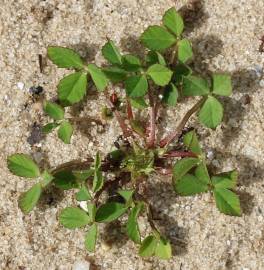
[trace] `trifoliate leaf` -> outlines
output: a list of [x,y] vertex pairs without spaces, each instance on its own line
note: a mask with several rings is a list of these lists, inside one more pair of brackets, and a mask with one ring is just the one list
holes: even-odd
[[150,256],[154,255],[158,242],[158,241],[155,236],[151,235],[150,235],[146,237],[141,244],[139,251],[139,255],[142,257],[152,257]]
[[205,162],[201,162],[203,163],[199,164],[195,170],[195,175],[199,180],[201,182],[205,184],[209,184],[211,182],[210,178]]
[[92,198],[90,193],[88,189],[85,185],[82,185],[79,191],[79,192],[76,193],[76,200],[79,201],[86,201],[91,199]]
[[178,60],[183,63],[187,62],[189,60],[193,57],[193,53],[191,44],[190,43],[187,39],[183,39],[178,42]]
[[96,243],[97,237],[98,227],[97,229],[97,224],[93,223],[86,234],[85,239],[85,245],[86,249],[90,252],[94,252],[95,250]]
[[215,188],[214,191],[214,195],[217,207],[219,210],[221,212],[228,215],[237,216],[241,216],[241,211],[239,197],[233,192],[227,189],[223,188]]
[[214,129],[221,123],[223,116],[223,108],[221,104],[217,99],[212,96],[208,96],[207,100],[204,103],[202,107],[199,112],[198,116],[201,123],[202,123],[207,127]]
[[193,175],[189,174],[186,174],[181,178],[174,182],[174,187],[177,194],[184,196],[188,196],[198,194],[204,192],[206,192],[208,189],[207,184],[204,184],[206,183],[200,181],[198,178]]
[[60,125],[57,123],[49,123],[47,124],[46,125],[41,128],[43,129],[41,129],[43,133],[47,134],[49,133],[54,129]]
[[164,66],[159,64],[155,64],[151,66],[150,66],[147,71],[147,74],[151,77],[155,84],[160,85],[158,86],[163,86],[167,85],[170,81],[173,73],[171,70]]
[[132,76],[125,80],[125,87],[127,95],[131,98],[143,97],[147,92],[148,90],[148,83],[146,78],[147,77],[138,75],[136,76]]
[[116,65],[122,65],[122,57],[118,49],[115,45],[113,41],[108,41],[103,47],[102,49],[102,53],[105,59],[109,61],[111,64]]
[[136,71],[140,70],[141,66],[141,63],[139,58],[131,54],[127,54],[122,57],[123,66],[122,67],[127,71],[132,72],[136,72]]
[[65,170],[58,172],[54,174],[54,178],[53,182],[57,188],[59,188],[63,190],[68,190],[74,188],[78,188],[79,186],[77,182],[77,178],[75,176],[72,172],[73,171],[68,170]]
[[163,17],[163,24],[173,33],[177,36],[179,37],[183,31],[184,25],[183,19],[182,18],[175,8],[173,7],[166,11],[166,12]]
[[185,146],[194,153],[200,155],[202,152],[197,136],[194,130],[192,130],[184,135],[183,141]]
[[107,223],[117,219],[124,214],[127,210],[127,209],[124,204],[119,203],[115,202],[110,202],[105,204],[104,204],[99,207],[96,213],[95,220],[97,222],[103,222]]
[[157,245],[155,252],[155,256],[159,257],[158,258],[166,260],[171,258],[172,254],[172,250],[169,241],[162,237],[161,237],[158,242]]
[[58,136],[64,143],[69,144],[70,144],[72,133],[73,135],[73,128],[71,124],[67,121],[63,121],[60,126],[58,130]]
[[35,178],[39,176],[40,174],[39,168],[38,167],[34,161],[30,158],[30,156],[23,154],[13,154],[7,158],[7,161],[8,169],[15,175],[28,178]]
[[160,26],[149,26],[144,32],[141,36],[140,39],[144,46],[150,49],[151,50],[158,50],[156,51],[164,50],[170,47],[176,43],[176,37],[175,37],[167,31],[167,30]]
[[75,207],[68,207],[64,209],[63,209],[60,214],[59,219],[60,224],[69,229],[73,229],[83,227],[89,223],[90,221],[89,217],[85,211]]
[[55,47],[49,46],[47,52],[48,50],[48,56],[51,61],[59,67],[62,68],[69,68],[82,69],[83,67],[83,62],[78,54],[72,50],[68,48],[60,47]]
[[129,238],[134,242],[138,244],[140,244],[141,240],[139,228],[137,220],[139,214],[143,207],[143,203],[139,203],[135,206],[133,207],[129,215],[126,227],[126,231]]
[[114,66],[110,66],[110,67],[103,68],[102,70],[109,80],[110,80],[115,83],[117,83],[125,80],[127,76],[128,72],[125,70],[119,67]]
[[200,160],[197,158],[185,158],[176,162],[176,163],[173,168],[173,175],[174,181],[178,181],[178,179],[180,179],[189,171],[195,166],[199,164]]
[[166,66],[166,62],[164,58],[159,52],[155,51],[149,51],[146,57],[146,62],[148,66],[151,66],[155,64],[160,64]]
[[61,80],[58,86],[58,94],[60,101],[61,101],[66,105],[70,105],[79,102],[84,96],[86,92],[87,84],[87,76],[85,73],[81,72],[76,72],[65,77]]
[[42,184],[38,183],[34,185],[29,189],[29,190],[21,195],[18,202],[20,209],[24,212],[22,213],[28,214],[36,205],[40,197],[42,190],[41,185]]
[[177,64],[174,70],[173,81],[176,85],[178,85],[182,84],[183,80],[183,77],[186,77],[192,74],[192,72],[191,68],[186,65],[182,63],[178,63],[180,64]]
[[46,170],[41,174],[42,179],[41,183],[40,181],[42,187],[45,187],[51,183],[54,178],[54,176]]
[[48,101],[44,103],[44,110],[49,116],[55,120],[62,120],[64,117],[64,109],[59,105],[55,103],[49,102]]
[[108,80],[106,76],[101,69],[96,66],[95,64],[89,64],[88,67],[87,67],[93,81],[98,91],[104,91],[108,83]]
[[221,188],[233,189],[236,187],[238,175],[237,171],[234,170],[234,171],[227,172],[219,174],[216,175],[212,177],[212,183],[216,189]]
[[232,86],[231,79],[230,75],[224,74],[213,74],[213,93],[217,95],[226,96],[230,96],[232,93]]
[[186,96],[200,96],[209,94],[210,91],[209,88],[207,80],[204,79],[196,76],[194,76],[190,75],[192,76],[183,77],[183,95]]
[[176,87],[173,83],[171,83],[165,88],[163,96],[162,101],[169,106],[175,106],[177,104],[177,100],[179,95],[178,91]]
[[130,100],[132,107],[137,108],[135,109],[140,109],[140,110],[144,109],[148,107],[148,105],[143,97],[138,97],[140,98],[136,98],[130,99]]

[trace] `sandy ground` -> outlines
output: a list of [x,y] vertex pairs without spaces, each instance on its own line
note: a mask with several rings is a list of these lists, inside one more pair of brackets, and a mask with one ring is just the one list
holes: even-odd
[[[90,124],[77,127],[71,145],[63,145],[54,133],[46,138],[40,136],[38,126],[48,121],[40,109],[40,101],[33,99],[28,90],[32,86],[43,86],[45,98],[56,98],[56,84],[65,72],[48,63],[42,74],[39,70],[38,54],[46,55],[46,47],[50,44],[68,46],[77,50],[87,59],[100,64],[103,60],[99,50],[109,36],[117,42],[125,52],[131,51],[141,54],[142,50],[135,38],[150,24],[158,23],[165,10],[174,5],[179,9],[188,1],[114,0],[1,0],[0,11],[0,126],[0,164],[1,168],[0,193],[0,269],[23,270],[71,269],[79,263],[90,262],[90,269],[133,270],[210,270],[264,270],[264,141],[264,79],[263,74],[264,54],[259,54],[260,38],[264,33],[264,0],[206,0],[193,16],[193,20],[188,23],[187,36],[192,40],[196,57],[195,70],[206,74],[214,70],[228,71],[233,75],[234,85],[234,93],[231,98],[224,98],[226,110],[224,122],[215,132],[201,128],[194,118],[192,122],[206,146],[206,150],[216,170],[236,168],[240,171],[239,187],[244,213],[240,219],[219,214],[209,195],[204,195],[191,198],[176,198],[169,184],[169,179],[160,179],[154,176],[151,180],[150,191],[157,214],[161,219],[159,226],[168,236],[173,244],[174,257],[166,262],[153,259],[144,260],[136,255],[136,247],[129,241],[117,239],[118,227],[103,228],[96,254],[89,254],[83,249],[83,230],[69,231],[58,225],[57,214],[60,209],[73,203],[71,193],[62,194],[54,191],[47,192],[39,207],[28,216],[23,216],[17,205],[18,195],[33,183],[11,175],[6,168],[6,156],[15,152],[30,153],[40,162],[44,160],[53,166],[79,157],[84,158],[97,152],[111,149],[111,143],[120,132],[114,121],[105,126]],[[69,115],[88,115],[97,119],[102,101],[90,93],[87,102],[69,111]],[[166,113],[167,118],[166,123],[173,127],[179,119],[175,109]],[[181,114],[188,108],[181,103],[179,107]],[[141,225],[144,231],[145,222],[142,218]]]

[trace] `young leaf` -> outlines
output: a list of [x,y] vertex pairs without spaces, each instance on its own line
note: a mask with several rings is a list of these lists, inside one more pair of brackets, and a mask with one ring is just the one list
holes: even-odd
[[58,136],[64,143],[69,144],[70,144],[72,133],[73,135],[73,129],[71,124],[67,121],[63,121],[61,124],[59,129],[58,130]]
[[15,175],[28,178],[35,178],[41,175],[38,167],[34,161],[27,155],[23,154],[13,154],[7,158],[7,161],[8,169]]
[[223,108],[221,104],[217,99],[212,96],[208,96],[207,100],[205,102],[200,110],[198,115],[200,122],[204,124],[207,127],[214,129],[221,123],[223,116]]
[[203,163],[199,164],[195,170],[195,175],[199,180],[201,182],[207,185],[208,184],[211,182],[210,178],[205,162],[201,162]]
[[95,220],[97,222],[103,222],[107,223],[111,222],[116,219],[123,215],[127,210],[127,209],[124,204],[119,203],[115,202],[111,202],[104,204],[99,207],[96,213]]
[[48,101],[44,103],[44,110],[49,116],[55,120],[62,120],[64,117],[64,109],[59,105],[55,103],[49,102]]
[[213,93],[217,95],[226,96],[230,96],[232,93],[232,87],[231,78],[229,75],[223,74],[213,74]]
[[182,159],[177,162],[176,163],[173,168],[173,177],[175,182],[182,178],[183,176],[195,166],[199,164],[200,160],[197,158],[185,158],[183,159]]
[[94,163],[94,167],[95,169],[99,169],[101,166],[101,158],[99,152],[97,152],[96,155]]
[[222,188],[233,189],[236,187],[238,174],[236,170],[228,172],[219,174],[212,177],[212,183],[216,189]]
[[77,180],[84,181],[86,180],[94,174],[94,169],[86,169],[88,170],[72,171],[72,173],[76,178]]
[[183,95],[186,96],[200,96],[209,94],[210,91],[209,88],[207,80],[204,79],[196,76],[194,76],[190,75],[192,76],[183,77]]
[[83,227],[89,223],[90,221],[89,217],[85,211],[75,207],[67,207],[61,211],[61,213],[59,217],[59,222],[65,227],[69,229],[73,229]]
[[193,57],[193,53],[192,48],[190,43],[187,39],[183,39],[178,42],[178,60],[183,63],[187,62],[189,60]]
[[127,76],[128,72],[120,67],[110,66],[111,67],[106,67],[102,69],[102,70],[109,80],[110,80],[115,83],[117,83],[125,80]]
[[177,194],[184,196],[188,196],[198,194],[204,192],[205,192],[209,189],[208,188],[206,183],[202,182],[196,177],[190,174],[186,174],[181,178],[174,182],[174,187]]
[[179,97],[178,91],[176,87],[173,83],[171,83],[165,88],[163,96],[162,101],[169,106],[175,106],[177,103],[178,95]]
[[139,58],[131,54],[127,54],[122,57],[123,67],[126,71],[133,72],[139,71],[141,67],[141,63]]
[[89,64],[88,66],[88,70],[95,85],[98,91],[104,91],[108,83],[108,80],[106,76],[100,68],[99,68],[94,64]]
[[149,51],[146,57],[146,60],[147,66],[151,66],[155,64],[158,64],[166,66],[166,62],[164,58],[159,52],[155,51]]
[[90,252],[94,252],[95,250],[96,243],[97,237],[98,227],[97,229],[97,224],[93,223],[95,224],[92,224],[87,233],[85,237],[85,245],[86,249]]
[[46,170],[41,174],[42,178],[42,181],[40,182],[42,187],[44,188],[45,187],[51,183],[54,178],[55,177]]
[[119,190],[118,193],[124,198],[126,202],[130,202],[132,201],[132,197],[134,192],[134,190]]
[[49,46],[47,52],[48,50],[48,56],[50,60],[60,68],[69,68],[82,69],[83,67],[83,62],[78,54],[72,50],[67,48],[61,47],[57,47]]
[[156,84],[160,86],[163,86],[167,85],[170,81],[173,73],[171,70],[164,66],[159,64],[154,64],[148,68],[147,73],[152,79],[155,83]]
[[186,77],[192,74],[192,71],[190,67],[182,63],[179,63],[175,68],[173,78],[173,82],[177,85],[181,85],[183,81],[183,77]]
[[86,91],[87,83],[87,76],[85,73],[81,72],[76,72],[65,77],[61,80],[58,86],[58,94],[60,101],[62,101],[66,105],[70,105],[80,101],[84,96]]
[[127,95],[131,98],[143,97],[147,92],[148,90],[148,83],[146,78],[147,77],[138,75],[136,76],[132,76],[125,80],[125,87]]
[[241,216],[241,212],[240,203],[238,196],[236,194],[229,190],[224,188],[215,188],[214,191],[214,195],[217,207],[219,210],[221,212],[228,215],[237,216]]
[[202,152],[197,136],[194,130],[192,130],[184,135],[183,141],[185,146],[194,153],[200,155]]
[[155,252],[158,242],[158,240],[152,235],[150,235],[144,239],[140,247],[139,251],[139,255],[143,257],[151,257]]
[[163,17],[163,24],[173,33],[178,37],[180,36],[183,31],[184,25],[183,19],[182,18],[175,8],[173,7],[166,11],[166,12]]
[[165,259],[163,260],[170,259],[172,255],[172,251],[171,246],[168,240],[167,240],[162,237],[161,237],[158,242],[157,245],[155,252],[155,256],[159,257],[161,259]]
[[138,97],[140,98],[136,98],[130,99],[130,100],[132,107],[137,108],[135,109],[140,109],[140,110],[144,109],[148,107],[148,105],[143,97]]
[[86,201],[91,199],[92,198],[90,193],[86,186],[84,185],[82,185],[81,188],[77,194],[76,192],[76,200],[79,201]]
[[118,49],[115,45],[113,41],[108,41],[103,47],[102,49],[102,53],[105,59],[109,61],[111,64],[116,65],[122,65],[122,57]]
[[139,203],[134,207],[133,207],[131,211],[127,222],[126,229],[127,234],[129,238],[133,241],[138,244],[140,244],[141,240],[139,228],[137,220],[139,214],[143,207],[143,203]]
[[175,37],[167,31],[167,30],[160,26],[149,26],[144,32],[141,36],[140,39],[144,46],[150,49],[151,50],[158,50],[156,51],[164,50],[170,47],[174,44],[176,43],[176,37]]
[[63,190],[68,190],[74,188],[78,188],[79,186],[78,182],[77,184],[77,179],[73,173],[72,171],[68,170],[65,170],[58,172],[54,174],[54,178],[53,182],[57,188],[59,188]]
[[42,132],[46,134],[50,133],[52,130],[59,126],[59,124],[55,123],[50,123],[46,124],[46,125],[42,127]]
[[23,212],[23,213],[27,214],[34,208],[38,201],[40,197],[42,190],[41,185],[42,184],[38,183],[34,185],[29,189],[29,190],[21,195],[18,202],[20,208]]
[[93,188],[93,192],[95,193],[99,191],[102,187],[104,182],[104,180],[101,170],[97,169],[95,169],[94,173]]

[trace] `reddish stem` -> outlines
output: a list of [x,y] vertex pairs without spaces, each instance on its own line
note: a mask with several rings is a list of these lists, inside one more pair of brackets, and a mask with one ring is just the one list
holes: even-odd
[[150,105],[149,112],[149,125],[147,129],[147,132],[149,132],[147,136],[147,147],[149,148],[153,148],[155,144],[156,130],[156,123],[155,125],[157,112],[156,108],[157,108],[155,104],[154,103],[154,99],[150,89],[149,89],[148,93]]
[[166,153],[162,156],[166,158],[182,157],[197,157],[197,155],[196,154],[192,152],[182,151],[171,151]]
[[133,120],[134,119],[132,107],[130,101],[128,97],[126,98],[127,108],[127,116],[129,120]]
[[169,134],[162,139],[159,144],[161,148],[163,148],[168,145],[173,141],[179,138],[180,135],[183,129],[191,116],[199,109],[206,99],[206,97],[204,97],[201,99],[188,111],[187,112],[178,126],[175,131]]

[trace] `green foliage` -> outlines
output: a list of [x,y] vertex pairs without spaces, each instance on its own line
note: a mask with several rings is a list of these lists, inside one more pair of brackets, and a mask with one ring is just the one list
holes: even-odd
[[61,47],[54,47],[50,46],[49,48],[48,46],[48,56],[50,60],[60,68],[69,68],[82,69],[83,67],[83,63],[80,57],[77,53],[70,49]]
[[49,102],[45,102],[44,106],[44,110],[49,116],[55,120],[62,120],[64,117],[64,109],[59,105],[55,103]]
[[87,225],[90,221],[89,217],[86,212],[78,208],[74,207],[67,207],[61,211],[59,218],[59,222],[65,227],[69,229],[73,229],[83,227]]
[[147,73],[152,79],[155,83],[156,84],[160,86],[163,86],[167,85],[170,81],[173,73],[171,70],[164,66],[159,64],[154,64],[148,68]]
[[67,121],[63,121],[60,126],[58,130],[58,136],[64,143],[69,144],[70,144],[71,138],[73,131],[72,125]]
[[42,190],[41,184],[40,183],[36,183],[38,184],[33,185],[29,190],[21,195],[18,202],[20,209],[24,212],[22,213],[28,214],[36,205],[40,197]]
[[9,156],[7,160],[8,169],[14,174],[18,176],[29,178],[35,178],[41,175],[38,167],[35,163],[28,155],[22,154],[14,154],[10,156]]
[[141,36],[140,39],[144,46],[150,49],[151,50],[162,51],[169,48],[176,43],[176,37],[175,37],[167,31],[167,30],[160,26],[149,26]]
[[58,94],[60,101],[66,105],[71,105],[78,102],[83,99],[84,96],[86,92],[87,82],[87,77],[86,73],[82,72],[76,72],[65,77],[61,80],[58,86]]
[[204,124],[205,126],[213,129],[217,127],[221,122],[223,117],[223,108],[221,104],[217,99],[212,96],[208,96],[207,100],[204,103],[200,111],[199,112],[199,118],[200,122]]
[[179,37],[182,33],[184,28],[184,23],[182,18],[176,10],[175,8],[170,8],[170,9],[166,11],[163,17],[163,24],[173,33],[177,36]]
[[[66,118],[70,110],[63,108],[82,101],[88,88],[93,84],[106,102],[101,110],[103,120],[110,121],[114,116],[123,133],[114,143],[115,147],[109,153],[103,152],[101,157],[98,152],[94,159],[76,160],[64,163],[54,168],[45,167],[41,170],[29,156],[22,154],[15,154],[7,157],[7,166],[13,174],[27,178],[36,178],[36,183],[19,197],[19,206],[26,215],[36,206],[42,193],[48,188],[58,188],[64,190],[74,190],[78,207],[68,207],[61,211],[58,221],[66,228],[73,229],[87,226],[84,244],[88,252],[95,252],[100,223],[111,223],[121,218],[126,234],[139,248],[139,254],[143,257],[155,256],[161,259],[171,259],[172,249],[168,239],[161,235],[152,214],[153,207],[149,201],[147,189],[153,173],[172,174],[172,183],[177,195],[188,196],[208,192],[213,195],[219,212],[229,215],[238,216],[242,215],[239,199],[235,192],[238,176],[237,171],[232,171],[213,175],[194,129],[185,134],[184,127],[190,127],[187,122],[193,115],[198,114],[198,118],[204,126],[215,129],[223,119],[223,108],[217,96],[230,96],[232,92],[231,76],[224,74],[213,74],[210,81],[193,72],[188,63],[194,59],[191,42],[183,37],[184,23],[182,18],[175,8],[171,8],[163,15],[162,26],[149,26],[140,37],[141,43],[148,49],[142,58],[131,54],[122,54],[113,41],[108,40],[102,48],[102,54],[107,62],[101,67],[93,63],[85,63],[77,53],[70,49],[52,46],[48,48],[48,58],[60,68],[75,69],[58,83],[58,103],[44,101],[44,111],[52,120],[41,129],[46,135],[57,128],[58,137],[66,144],[70,143],[73,132],[72,122],[77,122],[75,118]],[[202,96],[190,109],[186,108],[186,113],[182,119],[175,120],[177,127],[160,139],[165,128],[163,120],[167,113],[159,113],[165,106],[174,107],[179,103],[183,106],[185,97]],[[151,232],[142,242],[138,219],[141,214],[147,218]],[[76,117],[84,123],[89,116]],[[78,105],[81,109],[85,104]],[[176,161],[170,160],[176,157]],[[109,149],[109,145],[104,149]]]

